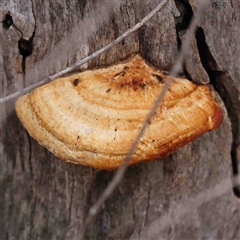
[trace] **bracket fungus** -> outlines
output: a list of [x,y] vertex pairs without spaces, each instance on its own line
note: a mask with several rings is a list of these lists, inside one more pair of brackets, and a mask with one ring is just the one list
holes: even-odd
[[[34,90],[30,93],[19,98],[16,103],[16,111],[19,118],[31,136],[61,159],[77,164],[84,164],[99,169],[109,170],[118,168],[126,155],[130,147],[142,126],[151,107],[165,83],[167,75],[145,63],[144,59],[138,55],[129,60],[109,67],[76,73],[66,77],[59,78]],[[220,126],[223,118],[221,108],[213,99],[209,85],[196,85],[186,79],[180,78],[175,78],[142,138],[138,144],[135,152],[132,156],[130,164],[148,160],[155,160],[166,156],[208,131],[213,130]]]

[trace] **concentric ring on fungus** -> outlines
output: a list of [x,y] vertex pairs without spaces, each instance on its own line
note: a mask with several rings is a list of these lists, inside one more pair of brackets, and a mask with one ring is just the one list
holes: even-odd
[[[127,61],[103,69],[90,70],[57,79],[34,90],[30,93],[19,98],[16,103],[16,111],[19,118],[31,136],[61,159],[74,163],[87,165],[99,169],[109,170],[118,168],[126,155],[154,102],[166,81],[167,76],[160,71],[146,64],[143,58],[137,55]],[[130,164],[157,159],[164,157],[206,132],[218,128],[223,120],[221,108],[213,99],[209,85],[196,85],[186,79],[175,78],[144,135],[141,139],[131,159]]]

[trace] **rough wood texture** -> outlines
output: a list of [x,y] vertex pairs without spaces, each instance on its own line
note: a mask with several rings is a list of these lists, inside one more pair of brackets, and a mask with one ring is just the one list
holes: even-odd
[[[218,89],[226,103],[231,123],[226,112],[222,126],[217,131],[208,133],[166,158],[155,162],[145,163],[130,167],[123,182],[106,203],[87,234],[86,239],[240,239],[239,203],[235,200],[231,191],[231,164],[232,126],[235,145],[239,147],[239,100],[240,72],[239,68],[240,46],[239,42],[240,30],[240,2],[233,1],[213,1],[205,12],[196,38],[201,61],[211,80]],[[77,239],[77,234],[89,208],[112,178],[114,172],[97,171],[87,167],[68,164],[58,159],[28,136],[28,135],[14,113],[14,99],[1,106],[1,160],[0,164],[1,188],[1,229],[0,236],[5,239]],[[1,21],[5,19],[7,11],[11,15],[15,26],[0,29],[1,52],[0,70],[2,74],[1,92],[4,96],[40,80],[95,51],[111,41],[137,22],[156,6],[158,0],[134,1],[117,0],[113,1],[76,0],[52,1],[9,1],[0,1]],[[164,70],[169,70],[177,55],[180,39],[177,35],[178,31],[186,29],[191,11],[195,11],[199,1],[190,1],[190,6],[187,1],[173,0],[141,29],[101,56],[81,68],[90,68],[110,64],[126,58],[132,54],[139,52],[153,65]],[[24,54],[19,55],[18,44],[21,37],[28,41],[26,50],[33,44],[34,49],[31,55],[26,57],[26,51],[20,51]]]

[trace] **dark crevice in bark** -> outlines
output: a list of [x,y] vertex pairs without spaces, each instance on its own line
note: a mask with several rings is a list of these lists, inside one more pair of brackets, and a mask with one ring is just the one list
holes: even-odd
[[[180,13],[180,15],[179,17],[175,17],[176,30],[177,42],[179,51],[180,50],[182,42],[180,38],[180,33],[182,32],[186,32],[190,23],[191,19],[193,15],[193,12],[189,3],[186,2],[181,0],[175,0],[176,7],[177,7]],[[186,78],[191,79],[191,77],[183,63],[183,72],[186,77]]]
[[147,226],[148,214],[149,209],[150,205],[150,200],[151,188],[148,192],[147,202],[146,209],[145,218],[144,222],[144,226]]
[[[33,39],[35,35],[36,25],[36,20],[34,15],[34,11],[33,10],[33,14],[35,21],[35,27],[32,35],[29,40],[23,38],[23,32],[14,24],[12,16],[8,13],[5,15],[2,21],[3,29],[7,30],[12,26],[20,33],[21,37],[18,42],[18,44],[19,54],[22,55],[22,63],[21,63],[23,75],[23,79],[24,87],[26,87],[25,80],[26,62],[26,57],[30,56],[32,54],[33,50]],[[33,2],[32,3],[33,5]]]
[[26,57],[27,57],[32,54],[33,48],[32,42],[30,40],[26,40],[22,38],[18,41],[19,54],[22,55],[22,62],[21,67],[22,65],[23,80],[24,86],[22,87],[26,87],[25,74],[26,76]]
[[71,219],[72,206],[73,202],[74,189],[75,185],[75,179],[73,174],[72,186],[71,187],[70,203],[69,207],[68,220],[68,222],[69,226],[70,225]]
[[30,174],[30,175],[33,180],[33,175],[32,160],[32,147],[31,138],[28,132],[25,130],[26,133],[29,146],[29,155],[28,159]]
[[4,31],[5,30],[10,30],[8,29],[12,26],[19,32],[21,36],[23,35],[22,31],[14,24],[13,19],[10,13],[8,12],[3,18],[2,23]]
[[[220,80],[226,78],[226,73],[222,71],[219,71],[216,63],[212,55],[206,42],[204,32],[202,28],[198,28],[196,35],[197,43],[202,64],[206,71],[209,76],[210,82],[218,93],[223,101],[225,105],[231,122],[232,128],[232,136],[233,136],[231,152],[232,170],[233,176],[235,177],[239,175],[238,163],[237,154],[237,144],[239,133],[239,128],[237,118],[238,120],[237,114],[237,110],[233,108],[233,104],[231,96],[229,95],[229,91],[227,90],[225,85],[228,82]],[[233,186],[234,195],[240,198],[240,186]]]
[[[33,1],[31,0],[32,4],[32,11],[35,23],[34,26],[34,30],[31,37],[27,40],[22,37],[21,38],[18,42],[18,44],[19,54],[22,55],[22,64],[23,82],[23,87],[26,87],[26,78],[25,80],[26,72],[26,58],[31,55],[34,49],[33,40],[35,35],[36,29],[36,17],[35,17]],[[23,37],[23,34],[22,35]]]
[[[210,81],[214,88],[218,93],[223,101],[225,105],[231,122],[232,128],[232,132],[233,136],[231,153],[232,167],[232,171],[234,178],[239,174],[237,154],[238,139],[240,134],[237,117],[237,110],[233,109],[233,105],[232,98],[229,94],[229,92],[225,86],[226,82],[219,80],[223,78],[226,73],[219,71],[217,64],[214,59],[210,51],[205,39],[205,35],[203,30],[200,26],[196,33],[196,37],[200,58],[203,66],[209,77]],[[180,49],[181,43],[180,39],[179,34],[186,31],[189,25],[192,15],[193,17],[193,12],[191,6],[187,1],[179,0],[175,0],[176,5],[180,13],[179,17],[175,18],[176,28],[178,46]],[[238,197],[240,197],[240,186],[233,186],[234,194]],[[184,66],[183,71],[185,75],[188,79],[192,79],[190,75]]]
[[[200,27],[199,27],[196,33],[196,38],[199,51],[199,53],[202,64],[206,71],[207,71],[208,75],[211,75],[211,72],[214,70],[218,70],[217,65],[209,49],[207,43],[206,45],[205,35],[203,29]],[[208,76],[210,77],[212,76]]]
[[181,0],[175,0],[176,7],[177,7],[180,13],[180,16],[175,18],[176,28],[177,32],[184,30],[187,30],[189,26],[191,19],[193,15],[193,12],[191,7],[190,4],[185,1]]
[[2,21],[3,29],[7,30],[13,25],[13,21],[12,17],[8,12],[4,17]]

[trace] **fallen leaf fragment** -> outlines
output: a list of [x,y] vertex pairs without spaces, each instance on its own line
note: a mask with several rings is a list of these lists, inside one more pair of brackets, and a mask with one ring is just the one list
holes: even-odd
[[[111,170],[119,167],[140,129],[152,105],[165,83],[167,76],[160,71],[146,64],[141,56],[137,55],[128,61],[105,68],[90,70],[57,79],[36,89],[29,94],[20,97],[16,103],[16,111],[19,118],[31,136],[61,159],[77,164],[84,164],[99,169]],[[209,85],[196,85],[186,79],[175,78],[163,101],[159,107],[146,132],[139,143],[136,150],[131,159],[130,164],[148,160],[155,160],[166,156],[208,131],[213,130],[220,126],[223,118],[221,109],[212,97]]]

